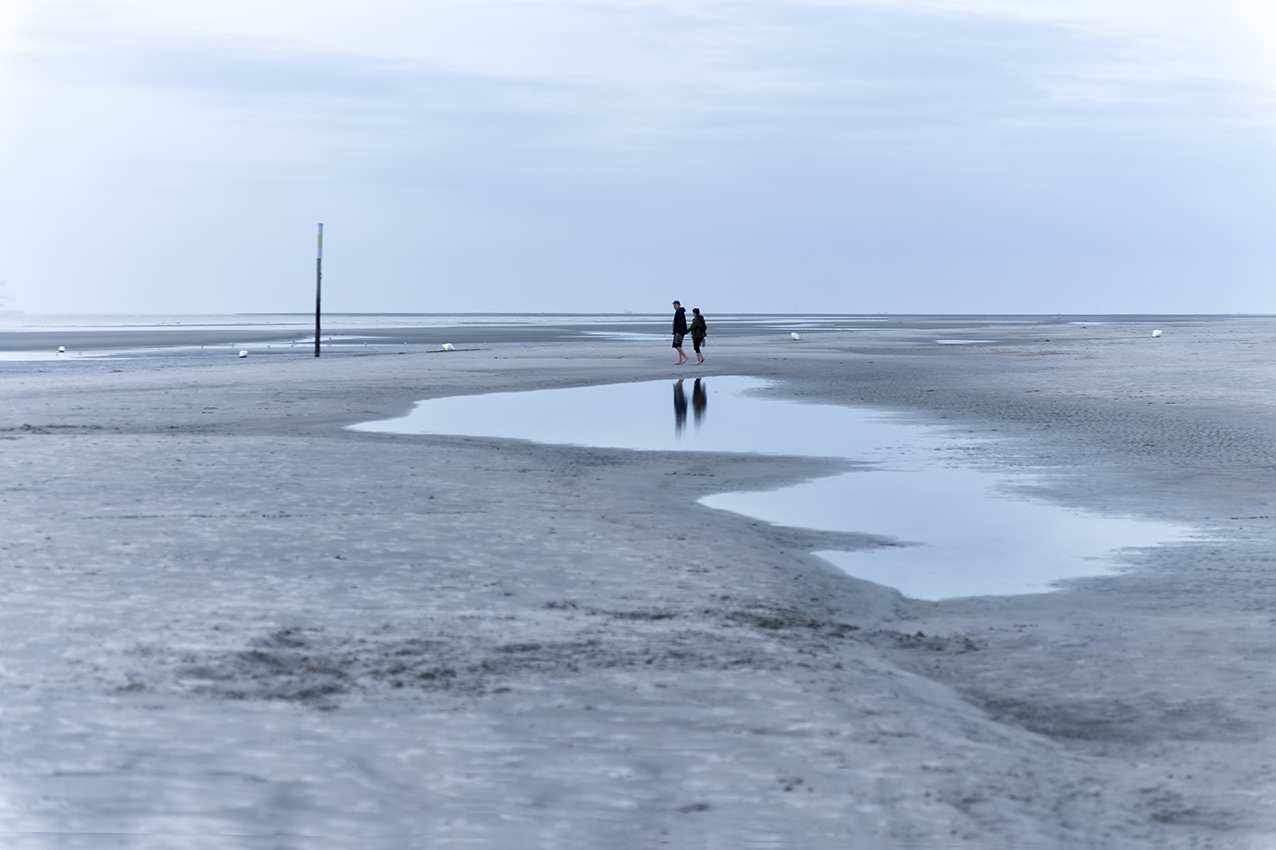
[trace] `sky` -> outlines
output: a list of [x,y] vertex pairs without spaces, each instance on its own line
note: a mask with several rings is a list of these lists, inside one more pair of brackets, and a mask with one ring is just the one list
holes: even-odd
[[1227,0],[359,0],[175,3],[170,0],[0,0],[0,308],[31,313],[298,313],[313,309],[316,223],[324,222],[324,307],[333,312],[663,312],[673,297],[713,312],[1276,313],[1276,5]]

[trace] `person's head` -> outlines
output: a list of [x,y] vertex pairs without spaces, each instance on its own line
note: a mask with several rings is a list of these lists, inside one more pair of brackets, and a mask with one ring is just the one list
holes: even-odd
[[680,308],[681,306],[680,302],[676,300],[675,299],[672,303],[675,308]]
[[692,311],[694,315],[699,316],[700,312],[698,308],[692,308]]

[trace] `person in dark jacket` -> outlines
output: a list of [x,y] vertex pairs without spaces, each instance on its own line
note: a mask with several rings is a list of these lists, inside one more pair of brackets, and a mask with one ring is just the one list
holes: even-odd
[[687,332],[687,325],[685,311],[681,306],[679,301],[675,300],[673,304],[675,311],[673,322],[673,348],[677,351],[678,357],[676,365],[681,365],[689,360],[682,348],[684,336]]
[[697,307],[692,309],[693,317],[690,325],[689,332],[693,341],[694,352],[696,353],[698,363],[702,364],[704,360],[701,349],[707,334],[707,326],[705,320]]

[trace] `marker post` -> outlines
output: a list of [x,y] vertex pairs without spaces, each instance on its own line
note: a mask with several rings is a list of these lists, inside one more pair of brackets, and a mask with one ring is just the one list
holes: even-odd
[[315,337],[314,357],[320,357],[321,311],[322,250],[323,244],[323,224],[319,222],[318,231],[316,277]]

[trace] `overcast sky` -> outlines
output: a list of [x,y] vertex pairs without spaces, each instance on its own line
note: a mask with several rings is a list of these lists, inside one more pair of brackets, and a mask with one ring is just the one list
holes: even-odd
[[1206,0],[617,0],[222,0],[216,3],[2,0],[0,51],[0,299],[23,312],[303,312],[313,308],[315,224],[325,222],[325,308],[335,311],[663,311],[674,296],[712,312],[1276,312],[1276,10],[1276,4]]

